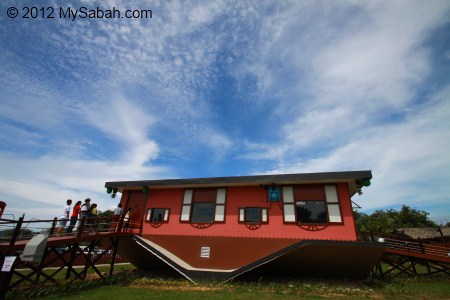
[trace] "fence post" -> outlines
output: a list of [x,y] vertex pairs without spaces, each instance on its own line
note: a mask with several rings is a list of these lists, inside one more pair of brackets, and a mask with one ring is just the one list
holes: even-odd
[[57,217],[56,216],[53,220],[51,228],[49,234],[49,236],[52,236],[54,234],[56,226],[57,221]]
[[374,242],[375,241],[374,236],[372,232],[373,231],[369,231],[370,237],[372,242]]
[[425,250],[421,239],[419,238],[418,237],[418,241],[420,248],[421,252],[424,254],[425,254]]
[[140,225],[139,235],[142,235],[143,227],[145,219],[143,218]]
[[14,246],[15,243],[21,231],[21,229],[23,222],[24,217],[20,217],[13,232],[10,243],[10,246]]
[[116,258],[118,249],[119,241],[120,240],[118,236],[116,236],[114,241],[112,237],[111,240],[114,246],[113,245],[113,250],[111,263],[110,268],[109,277],[112,277],[115,263]]
[[83,231],[84,226],[86,218],[84,215],[80,221],[80,223],[77,230],[77,238],[80,238]]
[[122,230],[124,219],[125,215],[123,215],[125,214],[121,215],[119,219],[119,223],[117,227],[117,232],[121,232]]
[[[15,254],[16,258],[12,265],[10,270],[8,271],[10,272],[0,272],[0,299],[5,299],[6,294],[8,290],[10,283],[14,273],[15,267],[18,262],[20,258],[17,254]],[[13,247],[21,231],[21,229],[23,222],[24,217],[20,217],[12,234],[11,239],[9,245]],[[4,263],[6,258],[10,253],[11,252],[4,252],[0,257],[1,266],[0,267],[2,267]]]

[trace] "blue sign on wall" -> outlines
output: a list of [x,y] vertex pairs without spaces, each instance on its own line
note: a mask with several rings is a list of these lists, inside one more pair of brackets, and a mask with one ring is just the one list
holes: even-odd
[[268,189],[268,195],[269,201],[274,202],[278,202],[280,199],[280,187],[272,186],[271,185]]

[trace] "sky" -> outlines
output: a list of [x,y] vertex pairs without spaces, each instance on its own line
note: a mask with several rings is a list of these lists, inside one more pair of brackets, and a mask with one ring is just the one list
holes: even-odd
[[[38,1],[0,0],[0,200],[7,202],[4,218],[49,219],[61,215],[66,199],[82,200],[89,196],[101,210],[113,209],[118,203],[105,192],[104,182],[115,181],[365,170],[373,170],[372,186],[363,189],[364,194],[352,198],[367,214],[379,209],[398,209],[403,205],[427,211],[435,222],[448,223],[450,217],[450,1],[434,1],[258,1]],[[152,10],[151,18],[116,18],[63,17],[60,12],[89,10],[118,10],[124,15],[126,10]],[[18,17],[9,18],[10,7],[17,8]]]

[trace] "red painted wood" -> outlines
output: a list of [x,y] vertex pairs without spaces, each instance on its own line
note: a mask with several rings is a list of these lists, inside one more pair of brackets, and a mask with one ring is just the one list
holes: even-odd
[[[357,240],[350,199],[348,192],[348,186],[344,183],[338,183],[337,188],[343,222],[342,224],[331,224],[325,229],[318,231],[308,231],[300,227],[296,224],[289,224],[283,223],[283,215],[281,202],[267,202],[265,189],[259,186],[237,187],[227,187],[226,206],[225,204],[226,219],[226,223],[216,223],[206,228],[199,229],[188,223],[180,223],[180,218],[184,189],[180,188],[174,189],[151,189],[145,205],[147,208],[169,208],[170,212],[169,221],[158,227],[148,223],[143,224],[143,234],[187,235],[188,236],[212,236],[272,238],[307,239],[330,240],[344,240],[355,241]],[[268,208],[268,224],[264,224],[256,230],[251,230],[243,224],[238,222],[239,216],[239,208],[256,207]]]
[[194,192],[193,198],[193,202],[216,202],[217,193],[217,189],[211,189],[207,188],[209,189],[195,189]]
[[319,184],[316,184],[312,185],[298,185],[294,186],[294,201],[313,200],[326,200],[325,197],[325,193],[323,187],[323,185]]

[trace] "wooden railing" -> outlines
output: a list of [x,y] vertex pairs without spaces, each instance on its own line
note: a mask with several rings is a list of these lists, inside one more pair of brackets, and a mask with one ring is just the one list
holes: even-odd
[[51,237],[76,236],[80,237],[89,233],[100,233],[127,232],[136,234],[140,234],[142,229],[142,220],[138,219],[131,219],[127,222],[124,221],[124,216],[112,216],[110,217],[99,217],[78,219],[72,231],[67,230],[70,224],[70,220],[67,220],[67,225],[63,228],[59,228],[59,220],[55,218],[51,220],[35,220],[37,219],[26,220],[22,217],[18,220],[0,219],[0,245],[6,245],[13,246],[17,241],[28,240],[32,238],[37,234],[45,234]]
[[388,236],[375,236],[371,234],[364,234],[360,236],[360,240],[370,241],[375,242],[382,243],[386,246],[386,251],[399,254],[404,254],[408,253],[414,256],[426,258],[426,257],[433,258],[446,262],[450,262],[450,250],[445,243],[442,245],[439,243],[434,243],[426,241],[419,239],[416,240],[412,239],[403,239],[398,237]]
[[[106,276],[97,268],[98,264],[106,263],[110,265],[109,277],[113,275],[115,261],[122,262],[126,259],[117,255],[119,240],[124,233],[142,234],[142,220],[136,219],[124,220],[124,216],[118,216],[105,217],[83,218],[77,221],[72,231],[68,230],[69,220],[64,228],[59,227],[59,220],[55,218],[51,220],[26,220],[22,217],[17,220],[0,219],[0,264],[4,267],[6,261],[9,268],[4,272],[0,272],[0,299],[4,299],[9,288],[14,288],[28,281],[33,285],[59,284],[54,276],[60,272],[66,272],[65,279],[84,280],[89,269],[93,269],[101,279]],[[26,249],[29,240],[38,234],[48,235],[47,244],[40,259],[38,254],[36,261],[24,260],[22,250]],[[53,266],[57,268],[50,275],[46,274],[45,269]],[[74,266],[79,264],[84,267],[80,270],[75,270]],[[13,275],[17,275],[19,279],[12,282]],[[25,275],[15,269],[25,270]],[[101,244],[102,240],[106,242]]]

